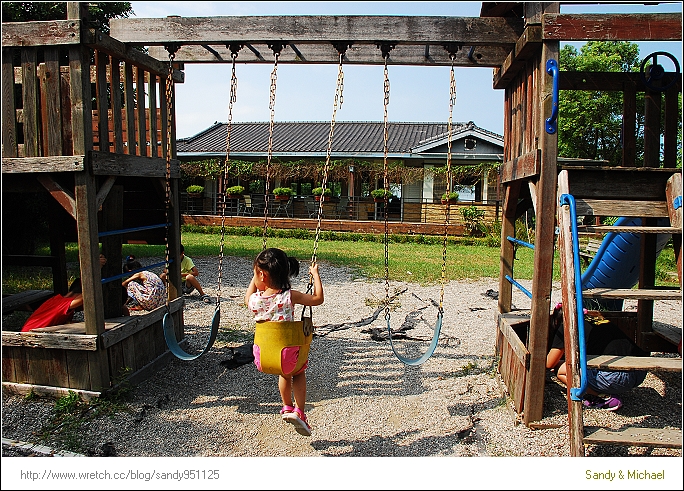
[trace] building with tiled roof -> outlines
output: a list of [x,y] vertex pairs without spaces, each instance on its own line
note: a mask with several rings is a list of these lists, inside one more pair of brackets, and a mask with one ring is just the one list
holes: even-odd
[[[358,172],[361,167],[354,162],[374,163],[376,169],[381,168],[384,157],[384,124],[380,122],[336,122],[330,156],[332,160],[349,160],[349,175],[338,177],[334,184],[340,195],[350,199],[366,196],[370,190],[383,185],[377,173]],[[414,170],[419,169],[428,170],[446,166],[449,134],[447,123],[415,122],[388,123],[387,157],[389,161]],[[310,161],[320,166],[326,159],[331,122],[276,122],[273,127],[271,156],[273,166],[278,166],[278,162]],[[453,124],[451,142],[451,166],[471,166],[484,163],[501,164],[503,157],[503,137],[477,126],[472,122]],[[228,124],[218,122],[194,136],[177,139],[177,154],[182,163],[188,164],[194,161],[225,160]],[[230,159],[265,163],[268,156],[269,122],[264,122],[231,123],[230,146]],[[407,203],[438,203],[447,185],[439,173],[419,172],[420,178],[392,183],[392,189],[401,201],[402,207]],[[465,182],[456,183],[463,202],[495,203],[498,199],[496,180],[485,173]],[[269,189],[282,185],[293,187],[298,195],[306,195],[313,187],[321,185],[303,172],[295,174],[300,178],[283,182],[276,176]],[[242,184],[256,191],[255,182],[263,182],[263,175],[250,180],[242,178],[230,179],[224,185]],[[215,198],[221,185],[217,180],[207,179],[202,183]],[[216,210],[216,201],[211,208]]]

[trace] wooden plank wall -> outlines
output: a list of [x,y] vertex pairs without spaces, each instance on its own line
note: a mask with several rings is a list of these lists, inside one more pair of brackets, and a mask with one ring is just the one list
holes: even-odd
[[[18,48],[3,48],[2,124],[3,138],[3,157],[22,157],[74,155],[73,137],[80,131],[72,125],[71,112],[62,110],[71,106],[69,65],[65,65],[68,61],[57,48],[22,47]],[[90,67],[91,82],[95,87],[92,123],[94,149],[122,154],[164,157],[167,142],[163,132],[167,127],[166,117],[165,78],[130,63],[96,50],[96,63]],[[100,119],[100,107],[107,107],[107,119]],[[16,59],[22,60],[20,65],[16,65]],[[113,92],[111,87],[121,87]],[[100,146],[100,140],[108,142]]]

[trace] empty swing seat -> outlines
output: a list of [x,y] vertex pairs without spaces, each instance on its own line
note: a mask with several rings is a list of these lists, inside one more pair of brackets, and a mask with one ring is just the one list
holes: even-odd
[[[305,335],[305,324],[311,322],[307,317],[304,321],[261,321],[256,323],[254,342],[254,355],[257,368],[264,373],[284,376],[298,373],[307,362],[310,346],[313,336],[312,329],[308,329],[309,334]],[[295,348],[289,351],[285,348]]]

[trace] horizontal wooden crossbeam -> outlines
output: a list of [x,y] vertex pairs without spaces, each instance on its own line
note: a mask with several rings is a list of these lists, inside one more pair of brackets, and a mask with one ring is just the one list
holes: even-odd
[[[388,65],[451,66],[450,54],[443,46],[426,44],[424,45],[398,45],[389,52]],[[332,43],[324,44],[292,44],[283,49],[279,57],[279,63],[292,64],[337,64],[340,56]],[[509,53],[505,46],[471,46],[465,45],[455,53],[454,66],[461,67],[468,66],[497,68]],[[174,60],[181,63],[231,63],[231,50],[223,45],[184,45],[176,52]],[[353,45],[347,49],[343,59],[344,64],[384,65],[381,51],[378,47],[368,44]],[[236,63],[261,63],[272,64],[274,59],[273,51],[265,44],[247,43],[238,53]],[[159,60],[167,60],[169,55],[165,48],[158,46],[150,46],[149,55]]]

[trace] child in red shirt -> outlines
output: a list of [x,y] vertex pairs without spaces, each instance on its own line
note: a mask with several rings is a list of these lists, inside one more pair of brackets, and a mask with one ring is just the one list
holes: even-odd
[[72,284],[67,294],[63,296],[58,294],[49,299],[36,309],[26,321],[20,332],[26,332],[38,328],[64,324],[72,322],[75,311],[83,306],[82,288],[80,278],[77,278]]

